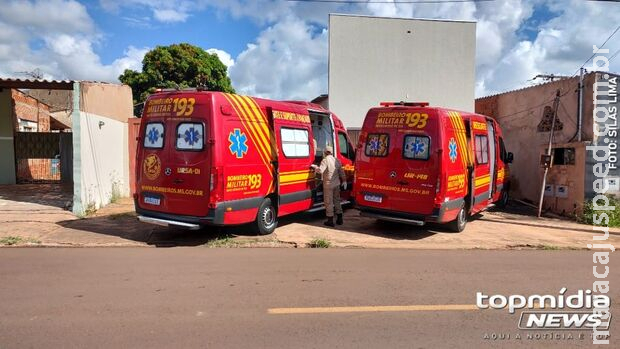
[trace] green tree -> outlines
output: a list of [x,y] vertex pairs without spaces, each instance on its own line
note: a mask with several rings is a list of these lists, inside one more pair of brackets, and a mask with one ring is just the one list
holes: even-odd
[[157,46],[146,54],[143,60],[142,73],[127,69],[118,77],[121,82],[130,86],[133,91],[134,105],[143,102],[157,88],[173,88],[202,87],[208,90],[228,92],[234,92],[231,82],[227,74],[227,68],[220,60],[216,54],[211,54],[199,47],[184,43],[167,46]]

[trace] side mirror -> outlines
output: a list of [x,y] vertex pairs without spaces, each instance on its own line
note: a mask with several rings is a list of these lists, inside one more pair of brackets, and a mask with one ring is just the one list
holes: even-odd
[[512,152],[508,152],[507,155],[506,159],[506,163],[512,163],[514,159],[514,156]]

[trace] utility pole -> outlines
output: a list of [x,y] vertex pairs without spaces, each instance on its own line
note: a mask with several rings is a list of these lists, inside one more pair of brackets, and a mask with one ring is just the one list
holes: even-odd
[[[553,116],[550,133],[548,146],[547,151],[547,159],[551,159],[553,139],[555,126],[555,122],[557,117],[557,112],[559,104],[560,98],[560,90],[558,89],[556,93],[556,96],[554,100],[553,109]],[[541,217],[544,195],[546,183],[546,178],[548,171],[549,167],[551,166],[552,160],[550,160],[545,162],[545,167],[540,195],[538,209],[538,217]]]
[[581,143],[582,137],[582,124],[583,102],[583,91],[584,85],[583,87],[584,73],[585,69],[583,68],[584,67],[580,68],[580,76],[578,92],[578,110],[577,137],[577,141]]

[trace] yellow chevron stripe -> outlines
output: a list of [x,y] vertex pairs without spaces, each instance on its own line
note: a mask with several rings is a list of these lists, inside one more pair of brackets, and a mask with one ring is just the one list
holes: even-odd
[[237,103],[237,101],[233,99],[233,95],[229,94],[224,94],[224,95],[239,117],[242,124],[250,134],[249,133],[250,138],[254,144],[259,154],[259,156],[265,165],[266,162],[261,151],[258,143],[258,139],[253,132],[255,131],[249,126],[249,122]]
[[[454,119],[452,114],[449,110],[448,114],[448,118],[451,124],[453,129],[455,130],[455,135],[456,133],[456,127]],[[458,141],[458,136],[456,136],[457,140],[457,147],[460,147],[460,145]],[[457,152],[457,156],[459,156]]]
[[249,122],[247,117],[240,107],[240,106],[234,98],[232,94],[224,94],[226,99],[236,112],[239,117],[242,124],[251,135],[250,139],[255,146],[259,155],[269,174],[270,178],[267,194],[270,194],[273,186],[273,170],[271,165],[267,158],[265,158],[265,155],[260,146],[259,147],[258,137],[256,137],[255,130],[249,125],[253,122]]
[[466,143],[463,129],[459,115],[452,111],[453,112],[449,112],[452,118],[458,145],[459,149],[460,149],[459,156],[461,160],[463,167],[466,168],[467,166],[467,162],[465,157],[467,152]]
[[[264,146],[266,150],[266,154],[267,160],[271,162],[277,156],[277,152],[275,149],[275,142],[274,133],[270,129],[267,118],[260,108],[257,102],[252,98],[247,96],[243,96],[243,97],[247,103],[257,119],[261,121],[256,124],[257,127],[261,129],[265,137],[264,139]],[[272,180],[268,188],[268,193],[271,193],[272,187],[274,183]],[[272,174],[273,177],[276,174]]]
[[460,122],[462,129],[462,134],[464,145],[464,158],[466,167],[472,164],[471,161],[471,156],[470,150],[471,150],[467,142],[467,137],[466,130],[463,118],[462,117],[459,113],[457,113],[459,122]]
[[259,129],[257,124],[258,122],[254,117],[249,108],[245,103],[241,96],[233,95],[233,99],[236,101],[239,108],[247,122],[248,126],[251,130],[254,137],[256,137],[257,142],[259,145],[258,149],[261,154],[261,157],[265,163],[270,163],[270,158],[267,154],[267,148],[265,144],[265,140],[264,136]]
[[263,126],[269,139],[269,143],[271,146],[272,154],[276,154],[275,148],[275,144],[276,144],[273,132],[269,132],[269,121],[267,117],[257,103],[254,98],[248,97],[249,100],[253,106],[253,108],[257,113],[257,114],[261,116],[264,122]]
[[238,97],[243,105],[247,114],[255,123],[253,126],[255,127],[262,143],[265,153],[270,160],[271,157],[271,148],[269,144],[269,131],[266,124],[267,121],[257,112],[256,108],[253,104],[249,97],[245,96],[238,96]]

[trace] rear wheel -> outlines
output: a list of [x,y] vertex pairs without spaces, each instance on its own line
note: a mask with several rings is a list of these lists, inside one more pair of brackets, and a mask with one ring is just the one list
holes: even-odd
[[263,235],[267,235],[272,233],[275,229],[277,225],[277,214],[275,209],[272,204],[271,199],[265,198],[259,207],[256,220],[256,224],[255,229],[257,234]]
[[462,206],[457,215],[456,219],[448,224],[448,225],[450,229],[451,230],[455,232],[462,232],[465,228],[467,221],[467,213],[465,209],[465,206]]
[[504,208],[507,206],[509,198],[509,195],[507,190],[502,190],[499,200],[496,202],[496,206],[500,208]]

